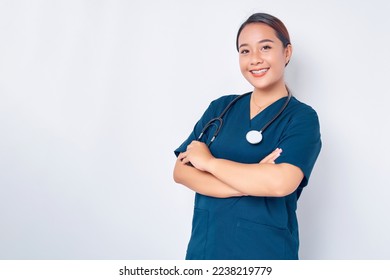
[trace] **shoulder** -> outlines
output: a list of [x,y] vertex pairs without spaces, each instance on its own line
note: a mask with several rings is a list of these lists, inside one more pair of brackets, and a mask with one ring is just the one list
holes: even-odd
[[235,94],[231,94],[229,95],[225,95],[220,97],[216,99],[211,102],[209,108],[216,112],[216,113],[220,113],[236,98],[240,96],[241,95]]
[[231,94],[229,95],[225,95],[218,98],[212,101],[211,104],[215,106],[223,105],[227,105],[237,97],[240,95],[235,94]]
[[302,102],[295,97],[293,96],[291,99],[289,104],[287,108],[286,108],[289,113],[295,118],[296,117],[306,117],[304,118],[312,117],[318,119],[318,117],[317,113],[314,108],[307,104],[303,102]]
[[307,131],[307,133],[313,133],[320,130],[320,123],[318,115],[315,109],[309,105],[305,103],[300,101],[295,97],[293,96],[290,101],[287,107],[286,107],[284,115],[288,129],[292,129],[299,128],[303,131]]
[[225,95],[213,100],[209,103],[209,105],[203,114],[202,119],[209,120],[213,118],[217,118],[234,99],[240,95],[234,94],[230,94],[232,95]]

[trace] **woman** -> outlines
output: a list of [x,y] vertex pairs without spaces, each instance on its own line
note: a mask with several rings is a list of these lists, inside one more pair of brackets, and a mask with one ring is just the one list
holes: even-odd
[[[216,120],[210,125],[206,124],[211,120],[219,117],[224,110],[237,95],[224,96],[212,102],[196,125],[190,136],[175,152],[178,157],[174,169],[174,180],[196,192],[194,213],[191,238],[188,246],[186,259],[298,259],[299,240],[296,213],[297,201],[303,189],[307,184],[312,170],[321,148],[319,124],[316,112],[309,106],[292,97],[284,81],[284,70],[291,58],[292,48],[287,30],[280,20],[268,14],[258,13],[252,15],[243,23],[238,32],[236,43],[241,71],[246,80],[253,86],[253,91],[240,97],[223,115],[223,123],[215,140],[209,144],[220,122]],[[247,139],[250,130],[263,130],[261,142]],[[208,127],[200,139],[199,136],[206,125]]]

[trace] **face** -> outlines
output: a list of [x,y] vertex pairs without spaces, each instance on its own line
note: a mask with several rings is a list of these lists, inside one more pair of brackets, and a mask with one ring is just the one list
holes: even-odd
[[274,29],[265,24],[259,23],[253,23],[245,26],[238,38],[239,54],[239,62],[241,71],[243,75],[254,88],[261,91],[268,91],[276,88],[279,86],[285,87],[284,82],[284,71],[286,63],[289,61],[292,51],[291,45],[284,47],[281,41],[277,37]]

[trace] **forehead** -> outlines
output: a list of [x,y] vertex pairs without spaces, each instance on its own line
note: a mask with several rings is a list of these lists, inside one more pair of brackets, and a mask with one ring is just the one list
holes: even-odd
[[258,41],[266,39],[270,39],[274,41],[279,41],[276,35],[276,33],[274,29],[267,25],[263,23],[250,23],[243,28],[240,34],[238,39],[239,45],[241,44],[253,42],[258,42]]

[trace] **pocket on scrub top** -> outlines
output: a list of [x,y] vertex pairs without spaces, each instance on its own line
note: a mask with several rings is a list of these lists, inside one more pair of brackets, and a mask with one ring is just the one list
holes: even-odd
[[188,245],[186,257],[187,260],[200,260],[205,259],[205,251],[207,239],[208,223],[208,217],[209,215],[208,210],[206,210],[195,208],[193,217],[191,237]]
[[238,250],[237,254],[237,259],[265,259],[269,260],[286,259],[295,259],[294,254],[287,248],[291,248],[286,244],[292,241],[292,237],[288,229],[282,229],[240,218],[237,220],[236,235],[236,239]]

